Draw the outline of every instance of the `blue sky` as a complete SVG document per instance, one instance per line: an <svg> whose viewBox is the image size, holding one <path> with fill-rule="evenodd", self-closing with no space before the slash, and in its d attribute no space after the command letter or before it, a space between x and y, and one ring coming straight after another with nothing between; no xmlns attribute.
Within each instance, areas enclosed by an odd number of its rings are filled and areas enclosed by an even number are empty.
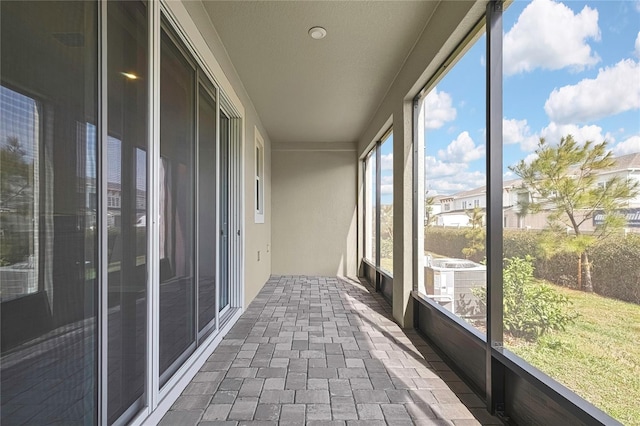
<svg viewBox="0 0 640 426"><path fill-rule="evenodd" d="M592 140L599 142L606 139L616 156L640 151L640 1L570 1L534 0L530 1L516 1L504 12L504 65L503 108L504 167L505 179L513 178L507 167L522 159L530 159L541 135L550 143L557 143L561 136L571 133L579 141ZM425 162L427 188L434 194L449 194L485 185L485 59L486 39L483 35L427 96L425 120Z"/></svg>
<svg viewBox="0 0 640 426"><path fill-rule="evenodd" d="M393 149L393 133L391 133L383 140L380 148L382 165L381 170L381 204L392 204L393 194L393 182L392 169L393 157L392 153Z"/></svg>

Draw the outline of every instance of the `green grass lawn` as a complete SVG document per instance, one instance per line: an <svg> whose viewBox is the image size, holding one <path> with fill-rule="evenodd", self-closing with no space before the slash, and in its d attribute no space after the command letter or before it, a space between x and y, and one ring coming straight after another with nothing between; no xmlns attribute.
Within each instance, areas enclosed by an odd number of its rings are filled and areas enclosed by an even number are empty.
<svg viewBox="0 0 640 426"><path fill-rule="evenodd" d="M640 425L640 305L613 300L594 294L589 294L554 286L560 292L569 297L575 310L580 316L564 332L554 332L544 336L535 343L529 343L522 340L505 339L507 347L530 363L560 382L599 408L626 425Z"/></svg>

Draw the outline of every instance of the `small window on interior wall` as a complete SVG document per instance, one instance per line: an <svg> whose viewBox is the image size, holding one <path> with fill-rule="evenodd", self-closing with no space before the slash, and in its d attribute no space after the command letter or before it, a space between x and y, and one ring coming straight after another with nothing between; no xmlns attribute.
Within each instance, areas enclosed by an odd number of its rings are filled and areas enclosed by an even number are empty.
<svg viewBox="0 0 640 426"><path fill-rule="evenodd" d="M255 132L255 223L264 223L264 168L264 141L256 127Z"/></svg>

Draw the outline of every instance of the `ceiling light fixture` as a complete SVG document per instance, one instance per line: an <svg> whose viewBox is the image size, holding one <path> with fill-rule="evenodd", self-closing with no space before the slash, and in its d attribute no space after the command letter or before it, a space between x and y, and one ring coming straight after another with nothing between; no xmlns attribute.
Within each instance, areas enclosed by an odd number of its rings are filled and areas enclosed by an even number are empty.
<svg viewBox="0 0 640 426"><path fill-rule="evenodd" d="M324 28L317 26L309 29L308 33L309 33L310 37L316 40L322 39L323 38L327 35L327 31Z"/></svg>

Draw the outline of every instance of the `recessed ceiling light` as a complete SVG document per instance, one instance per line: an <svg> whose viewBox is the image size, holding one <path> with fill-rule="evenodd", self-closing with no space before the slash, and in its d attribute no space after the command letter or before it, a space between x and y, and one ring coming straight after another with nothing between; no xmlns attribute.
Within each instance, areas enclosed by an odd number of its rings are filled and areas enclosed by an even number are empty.
<svg viewBox="0 0 640 426"><path fill-rule="evenodd" d="M121 72L121 76L122 75L128 79L131 80L137 80L139 77L136 75L132 73L126 72Z"/></svg>
<svg viewBox="0 0 640 426"><path fill-rule="evenodd" d="M314 39L318 40L323 38L327 35L327 31L324 28L317 26L309 29L308 34Z"/></svg>

